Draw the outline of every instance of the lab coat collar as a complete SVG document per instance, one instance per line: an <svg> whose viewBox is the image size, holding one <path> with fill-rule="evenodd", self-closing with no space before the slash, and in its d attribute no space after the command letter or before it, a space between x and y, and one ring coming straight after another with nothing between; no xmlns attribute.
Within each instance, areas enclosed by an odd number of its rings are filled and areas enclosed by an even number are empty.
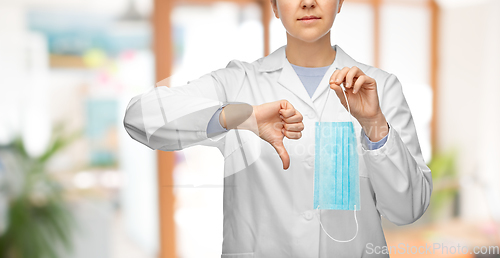
<svg viewBox="0 0 500 258"><path fill-rule="evenodd" d="M258 70L262 72L271 72L282 68L283 66L283 62L284 62L286 58L285 54L287 53L285 51L286 45L284 45L279 48L267 56L263 58L262 62Z"/></svg>
<svg viewBox="0 0 500 258"><path fill-rule="evenodd" d="M286 55L285 48L286 50L286 45L284 45L279 48L267 56L263 58L262 62L258 70L262 72L270 72L275 71L282 68L287 60ZM331 47L337 52L335 61L337 64L337 68L343 67L356 62L342 50L337 44Z"/></svg>
<svg viewBox="0 0 500 258"><path fill-rule="evenodd" d="M355 61L346 54L341 48L336 45L332 46L336 52L336 58L326 73L312 97L310 97L290 63L287 60L285 51L286 45L284 45L276 50L268 56L264 57L259 70L267 72L275 71L279 69L282 69L281 73L277 82L289 90L302 100L306 104L310 106L319 116L319 109L325 104L323 100L320 105L316 100L320 98L327 89L329 89L329 80L335 69L340 69L346 66L351 67Z"/></svg>

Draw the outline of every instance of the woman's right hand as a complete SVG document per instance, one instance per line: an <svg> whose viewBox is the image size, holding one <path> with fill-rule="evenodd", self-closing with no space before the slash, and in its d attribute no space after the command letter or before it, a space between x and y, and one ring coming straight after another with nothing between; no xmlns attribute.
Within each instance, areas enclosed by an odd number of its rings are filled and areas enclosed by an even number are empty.
<svg viewBox="0 0 500 258"><path fill-rule="evenodd" d="M289 168L290 162L289 154L287 152L283 144L283 139L285 136L290 139L300 139L302 135L301 131L305 128L302 122L303 117L299 111L295 109L291 103L286 100L280 100L278 101L253 106L253 112L252 117L254 117L257 124L257 130L251 130L261 138L271 144L275 148L281 159L285 170Z"/></svg>

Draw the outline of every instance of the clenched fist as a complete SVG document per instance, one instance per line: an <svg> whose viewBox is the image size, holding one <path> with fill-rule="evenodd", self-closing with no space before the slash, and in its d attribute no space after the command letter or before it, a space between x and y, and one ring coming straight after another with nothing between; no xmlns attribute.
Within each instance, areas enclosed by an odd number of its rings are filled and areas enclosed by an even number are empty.
<svg viewBox="0 0 500 258"><path fill-rule="evenodd" d="M283 145L283 139L285 136L290 139L297 139L301 138L304 127L302 122L303 118L300 112L295 109L291 103L286 100L281 100L273 102L267 103L260 105L252 105L251 108L248 104L238 105L229 105L224 108L221 114L220 122L228 129L243 129L252 131L262 139L268 142L275 148L281 159L285 170L289 168L290 164L290 160L289 155Z"/></svg>
<svg viewBox="0 0 500 258"><path fill-rule="evenodd" d="M288 170L290 163L289 155L283 145L283 139L285 136L290 139L300 139L302 135L301 131L305 128L302 122L303 118L302 114L294 108L292 104L286 100L277 101L255 106L253 105L258 128L258 136L272 145L279 155L283 163L283 168Z"/></svg>

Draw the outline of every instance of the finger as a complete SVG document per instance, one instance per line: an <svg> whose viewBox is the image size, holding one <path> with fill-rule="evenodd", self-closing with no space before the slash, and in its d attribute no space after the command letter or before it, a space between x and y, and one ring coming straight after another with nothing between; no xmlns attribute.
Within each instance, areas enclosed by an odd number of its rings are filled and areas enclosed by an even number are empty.
<svg viewBox="0 0 500 258"><path fill-rule="evenodd" d="M288 118L294 116L296 114L296 110L294 109L289 109L287 110L283 109L279 111L280 115L284 118Z"/></svg>
<svg viewBox="0 0 500 258"><path fill-rule="evenodd" d="M341 70L337 69L336 69L330 78L330 79L329 83L332 84L336 83L335 82L335 80L337 76Z"/></svg>
<svg viewBox="0 0 500 258"><path fill-rule="evenodd" d="M352 88L354 84L354 78L358 76L360 70L358 67L354 66L349 70L349 71L346 76L345 82L346 80L345 88Z"/></svg>
<svg viewBox="0 0 500 258"><path fill-rule="evenodd" d="M292 139L300 139L302 135L302 133L300 132L296 132L288 131L284 129L283 128L282 132L287 138Z"/></svg>
<svg viewBox="0 0 500 258"><path fill-rule="evenodd" d="M286 123L290 123L289 124L301 122L303 121L303 116L299 113L297 114L296 114L288 118L286 118L282 116L280 116L282 120Z"/></svg>
<svg viewBox="0 0 500 258"><path fill-rule="evenodd" d="M346 99L345 98L342 88L340 86L333 84L330 88L334 90L342 105L347 109ZM347 92L346 95L347 97Z"/></svg>
<svg viewBox="0 0 500 258"><path fill-rule="evenodd" d="M337 75L335 79L335 84L339 85L343 82L344 82L346 76L350 69L351 68L345 67L337 74Z"/></svg>
<svg viewBox="0 0 500 258"><path fill-rule="evenodd" d="M278 141L271 145L275 148L275 149L279 155L281 160L282 160L283 165L283 169L288 169L290 164L290 159L288 154L284 146L282 141Z"/></svg>
<svg viewBox="0 0 500 258"><path fill-rule="evenodd" d="M279 112L280 114L281 115L285 117L285 118L293 116L296 112L296 111L292 104L286 100L284 100L283 104L282 102L282 107Z"/></svg>
<svg viewBox="0 0 500 258"><path fill-rule="evenodd" d="M353 90L353 94L357 93L360 90L367 80L367 76L366 75L362 75L355 81Z"/></svg>
<svg viewBox="0 0 500 258"><path fill-rule="evenodd" d="M284 124L284 127L286 131L299 132L303 130L304 128L304 126L302 122L298 123L294 123L288 124L289 123Z"/></svg>

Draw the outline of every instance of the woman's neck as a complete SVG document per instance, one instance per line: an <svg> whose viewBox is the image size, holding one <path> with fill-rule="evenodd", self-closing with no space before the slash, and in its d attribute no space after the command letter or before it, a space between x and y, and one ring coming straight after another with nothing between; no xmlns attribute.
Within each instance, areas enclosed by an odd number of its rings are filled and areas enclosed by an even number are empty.
<svg viewBox="0 0 500 258"><path fill-rule="evenodd" d="M335 59L336 55L336 51L332 47L330 41L330 32L329 32L320 39L314 42L306 42L293 37L287 33L287 37L286 56L289 62L297 66L308 67L321 67L330 66Z"/></svg>

